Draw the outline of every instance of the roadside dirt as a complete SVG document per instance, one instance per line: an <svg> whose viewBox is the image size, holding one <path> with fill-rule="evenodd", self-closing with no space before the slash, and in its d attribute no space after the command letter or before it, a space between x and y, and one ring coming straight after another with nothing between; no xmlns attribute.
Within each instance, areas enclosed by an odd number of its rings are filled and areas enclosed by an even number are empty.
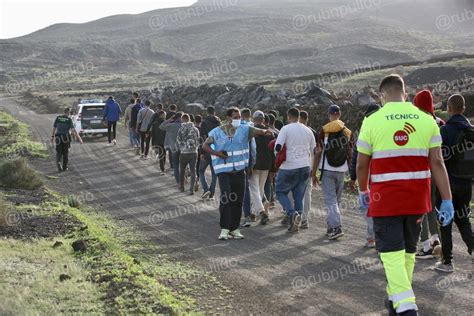
<svg viewBox="0 0 474 316"><path fill-rule="evenodd" d="M121 127L119 134L119 146L107 148L102 140L87 141L84 145L73 144L70 171L58 175L51 160L35 160L34 166L49 177L48 185L62 193L75 195L84 199L86 203L100 207L125 225L130 225L156 242L163 253L179 261L191 264L211 274L230 289L229 293L224 290L212 291L212 297L206 297L197 303L208 313L244 314L375 315L384 315L383 301L385 297L385 277L376 252L363 247L365 236L365 223L358 213L356 201L353 195L344 195L343 222L346 236L337 242L328 242L325 237L325 214L319 189L313 190L313 213L310 217L310 228L295 235L288 234L280 224L280 209L272 211L270 224L265 226L256 225L242 231L246 238L240 241L235 240L224 242L216 240L219 232L217 202L202 202L198 196L190 197L179 193L170 172L162 176L153 161L140 161L128 147L125 132ZM435 261L417 262L414 280L414 290L417 295L419 308L426 315L468 315L472 307L473 280L453 279L471 268L471 261L456 230L454 250L457 272L449 276L441 275L428 269ZM39 115L18 106L12 99L0 99L0 108L6 109L20 119L31 125L35 137L39 142L49 138L53 116ZM212 298L216 303L210 305Z"/></svg>

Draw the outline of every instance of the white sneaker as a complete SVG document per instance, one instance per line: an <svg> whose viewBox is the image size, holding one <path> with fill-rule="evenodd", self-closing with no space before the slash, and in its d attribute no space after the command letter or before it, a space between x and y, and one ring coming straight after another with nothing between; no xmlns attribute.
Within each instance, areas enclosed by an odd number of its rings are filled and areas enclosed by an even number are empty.
<svg viewBox="0 0 474 316"><path fill-rule="evenodd" d="M228 240L229 236L229 230L227 229L221 229L221 232L218 238L220 240Z"/></svg>
<svg viewBox="0 0 474 316"><path fill-rule="evenodd" d="M117 145L117 142L114 138L112 142L114 146Z"/></svg>
<svg viewBox="0 0 474 316"><path fill-rule="evenodd" d="M112 143L108 143L106 146L111 147L109 146L113 146Z"/></svg>

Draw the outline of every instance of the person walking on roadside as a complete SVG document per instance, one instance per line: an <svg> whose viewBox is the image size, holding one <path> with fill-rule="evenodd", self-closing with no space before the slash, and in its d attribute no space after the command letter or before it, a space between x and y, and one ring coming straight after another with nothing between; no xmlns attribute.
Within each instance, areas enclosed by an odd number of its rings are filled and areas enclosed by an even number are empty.
<svg viewBox="0 0 474 316"><path fill-rule="evenodd" d="M199 167L201 159L201 146L203 141L201 137L200 137L199 141L199 145L197 159L195 169L196 173L196 177L197 181L195 181L195 184L194 191L197 192L199 191L199 181L200 183L199 174ZM201 126L202 122L202 116L200 115L196 115L193 122L195 127L200 131Z"/></svg>
<svg viewBox="0 0 474 316"><path fill-rule="evenodd" d="M212 198L214 197L217 180L217 176L212 165L211 160L211 156L208 152L204 151L201 146L201 157L199 167L199 178L203 192L202 199ZM209 132L221 125L221 121L215 114L215 109L212 105L207 108L207 116L203 119L200 128L200 132L201 138L204 142L208 137ZM208 166L210 167L211 175L211 181L210 186L207 182L206 177L206 171Z"/></svg>
<svg viewBox="0 0 474 316"><path fill-rule="evenodd" d="M177 112L174 116L170 118L165 121L160 125L160 129L166 132L165 141L165 149L171 153L171 159L173 160L172 165L174 166L173 171L175 180L178 185L180 185L179 158L180 154L179 147L177 143L177 133L181 126L181 122L182 112Z"/></svg>
<svg viewBox="0 0 474 316"><path fill-rule="evenodd" d="M186 167L189 166L191 176L190 191L190 195L194 195L195 188L194 187L196 180L196 164L199 146L199 138L200 136L199 131L194 125L194 123L190 122L190 118L188 114L184 114L181 119L182 123L180 128L177 134L177 143L179 147L180 155L179 161L180 169L180 189L183 193L185 190L185 175Z"/></svg>
<svg viewBox="0 0 474 316"><path fill-rule="evenodd" d="M459 94L454 94L448 99L447 110L450 117L444 126L441 127L441 134L443 143L443 155L448 172L454 207L454 221L466 246L474 266L474 240L470 218L471 209L470 205L472 197L472 180L474 176L474 127L471 123L468 118L463 115L466 109L465 100L463 96ZM436 270L449 273L454 271L452 247L453 249L452 236L452 228L453 224L451 221L449 224L441 227L442 260L436 263L435 268ZM437 194L438 206L442 211L445 198L441 192Z"/></svg>
<svg viewBox="0 0 474 316"><path fill-rule="evenodd" d="M154 114L152 120L151 124L152 146L156 156L156 161L159 162L161 172L161 176L165 174L166 152L164 147L166 132L159 128L161 124L165 121L166 111L160 110Z"/></svg>
<svg viewBox="0 0 474 316"><path fill-rule="evenodd" d="M349 170L349 166L351 161L353 142L352 137L352 132L346 127L344 122L340 120L341 116L341 111L339 106L335 105L331 105L328 110L329 123L323 126L318 137L316 153L313 168L313 184L320 184L316 175L317 169L321 170L321 175L320 177L325 206L327 213L327 235L328 239L333 240L345 235L342 228L341 212L340 208L344 186L345 173Z"/></svg>
<svg viewBox="0 0 474 316"><path fill-rule="evenodd" d="M373 218L368 216L368 207L359 207L360 214L364 217L367 225L367 229L366 242L365 247L370 248L375 248L375 235L373 225ZM351 163L349 170L350 174L350 186L353 191L357 190L357 186L356 183L357 179L357 175L356 168L358 155L357 146L353 146L352 152ZM380 109L380 106L376 104L372 104L367 107L363 117L367 117Z"/></svg>
<svg viewBox="0 0 474 316"><path fill-rule="evenodd" d="M303 212L301 216L301 222L300 229L309 229L309 215L310 217L312 199L311 197L313 186L312 181L308 181L307 187L305 191L303 206ZM300 111L300 123L304 125L310 129L316 139L318 139L318 133L313 129L309 125L309 116L308 112L304 111ZM314 153L313 151L310 158L311 166L313 168L312 164L314 157Z"/></svg>
<svg viewBox="0 0 474 316"><path fill-rule="evenodd" d="M276 175L275 160L277 156L273 155L272 169L270 170L269 175L265 184L265 189L264 187L265 195L268 204L268 208L271 209L275 208L275 181ZM273 132L274 136L277 137L280 131L275 127L275 116L269 112L268 117L268 126L269 130Z"/></svg>
<svg viewBox="0 0 474 316"><path fill-rule="evenodd" d="M253 137L249 142L249 146L250 150L249 155L249 163L245 171L245 187L243 205L244 221L242 224L243 227L251 227L251 222L255 222L257 219L257 214L253 214L251 211L251 198L249 182L249 177L251 176L254 165L255 165L256 149L255 139ZM247 108L243 108L241 112L241 124L248 125L253 127L253 123L251 120L251 110ZM248 218L251 221L247 221Z"/></svg>
<svg viewBox="0 0 474 316"><path fill-rule="evenodd" d="M287 114L288 120L288 124L281 129L279 134L275 143L275 150L279 153L285 145L286 150L286 159L281 165L277 174L275 191L278 199L289 219L288 231L294 233L299 231L301 220L301 215L304 209L303 204L304 197L310 176L311 158L316 146L315 138L311 130L307 127L299 122L300 118L300 111L295 107L288 110ZM293 203L289 199L288 194L292 191Z"/></svg>
<svg viewBox="0 0 474 316"><path fill-rule="evenodd" d="M382 80L379 89L383 106L381 109L364 119L357 143L358 158L356 170L359 187L359 200L362 207L369 207L369 216L373 217L376 243L376 247L383 265L387 282L387 296L386 305L390 315L417 315L418 308L412 286L416 247L419 236L422 215L432 211L430 193L432 175L443 200L438 218L443 225L448 225L452 220L454 211L448 179L441 152L441 138L439 128L431 116L423 112L409 102L405 102L407 96L403 79L398 75L389 75Z"/></svg>
<svg viewBox="0 0 474 316"><path fill-rule="evenodd" d="M433 180L431 183L431 195L432 211L424 215L421 227L420 242L422 243L422 247L417 251L416 256L417 259L430 259L434 258L434 252L441 252L441 247L435 209L436 203L436 187ZM430 115L434 118L439 127L445 124L443 120L435 116L434 111L433 98L431 92L428 90L422 90L416 94L413 100L413 104L421 110Z"/></svg>
<svg viewBox="0 0 474 316"><path fill-rule="evenodd" d="M69 149L71 145L71 131L75 137L81 144L83 143L82 139L74 127L73 122L69 115L70 113L70 109L65 107L64 114L56 117L53 127L51 136L51 140L56 146L56 161L58 172L67 171L68 169L69 153Z"/></svg>
<svg viewBox="0 0 474 316"><path fill-rule="evenodd" d="M177 111L177 106L176 104L172 104L169 106L169 110L167 113L166 120L168 120L172 118L176 115ZM172 157L172 153L171 149L167 149L170 166L170 169L173 169L173 164L174 162ZM179 165L177 167L179 170Z"/></svg>
<svg viewBox="0 0 474 316"><path fill-rule="evenodd" d="M139 145L135 136L135 132L133 128L130 127L131 120L132 114L132 110L135 105L136 100L131 98L130 103L127 107L124 112L124 125L128 132L130 144L132 148L134 148Z"/></svg>
<svg viewBox="0 0 474 316"><path fill-rule="evenodd" d="M268 147L269 143L274 139L273 135L262 135L255 137L256 147L256 151L255 164L248 181L249 183L249 187L252 213L256 215L260 214L260 224L264 225L268 223L269 219L268 205L265 207L262 201L264 197L264 186L266 181L274 159L273 157L273 153ZM269 130L268 127L263 124L264 118L264 113L261 111L256 111L253 115L254 127L264 130ZM250 218L246 218L245 221L250 223Z"/></svg>
<svg viewBox="0 0 474 316"><path fill-rule="evenodd" d="M103 121L107 121L108 139L108 145L116 145L116 131L117 123L120 119L121 109L118 103L114 100L111 95L106 102L103 113Z"/></svg>
<svg viewBox="0 0 474 316"><path fill-rule="evenodd" d="M150 142L151 138L150 128L153 116L155 112L150 108L151 103L148 99L145 103L145 107L140 110L137 117L137 132L139 133L140 137L141 154L141 158L145 160L149 159L148 155L150 146Z"/></svg>
<svg viewBox="0 0 474 316"><path fill-rule="evenodd" d="M132 131L132 137L134 138L135 150L136 155L140 155L140 141L139 134L137 131L138 123L137 125L138 115L139 112L142 108L140 99L136 99L135 103L136 102L131 111L130 128Z"/></svg>
<svg viewBox="0 0 474 316"><path fill-rule="evenodd" d="M249 162L249 141L254 137L260 135L271 135L270 131L255 128L249 125L241 124L241 117L239 109L235 108L231 108L226 111L227 122L221 126L215 128L209 132L209 136L203 144L203 150L212 155L212 163L218 178L221 192L219 209L220 213L220 222L221 232L218 238L220 240L226 240L230 238L239 239L244 238L239 229L242 212L242 206L245 187L245 170L248 166Z"/></svg>

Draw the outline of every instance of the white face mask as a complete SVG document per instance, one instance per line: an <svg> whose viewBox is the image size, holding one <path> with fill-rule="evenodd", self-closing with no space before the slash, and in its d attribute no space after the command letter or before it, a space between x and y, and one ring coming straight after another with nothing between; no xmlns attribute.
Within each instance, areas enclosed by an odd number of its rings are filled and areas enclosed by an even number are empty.
<svg viewBox="0 0 474 316"><path fill-rule="evenodd" d="M233 118L232 122L232 126L235 128L237 128L241 125L241 121L240 119L236 119L234 120Z"/></svg>

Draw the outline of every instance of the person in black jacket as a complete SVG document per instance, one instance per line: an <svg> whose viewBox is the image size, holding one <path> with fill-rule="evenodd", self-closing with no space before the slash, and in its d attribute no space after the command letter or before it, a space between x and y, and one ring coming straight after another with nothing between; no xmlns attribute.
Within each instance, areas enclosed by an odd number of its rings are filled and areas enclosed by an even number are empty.
<svg viewBox="0 0 474 316"><path fill-rule="evenodd" d="M159 161L161 173L162 175L165 174L166 152L164 148L164 144L166 132L158 127L165 121L166 112L162 110L155 113L154 114L150 125L148 129L150 131L151 128L152 144L153 150L155 151L156 157L156 161Z"/></svg>
<svg viewBox="0 0 474 316"><path fill-rule="evenodd" d="M365 246L368 248L375 248L375 235L373 225L373 219L367 216L368 209L359 209L361 214L365 218L367 225L367 238L366 236L367 241ZM356 168L358 155L357 146L353 146L352 153L351 164L349 170L351 182L350 180L350 186L352 190L356 190L356 182L357 178L356 173ZM380 106L376 104L369 105L364 114L364 117L370 116L373 113L380 109Z"/></svg>
<svg viewBox="0 0 474 316"><path fill-rule="evenodd" d="M200 158L199 171L199 178L203 191L202 198L205 199L214 197L217 180L217 177L214 171L211 161L211 155L205 151L201 150ZM215 110L213 106L209 106L207 109L208 116L202 120L201 124L199 128L201 138L203 141L207 139L210 131L217 127L221 125L221 121L215 114ZM210 166L212 177L210 185L207 183L206 176L206 170L208 166Z"/></svg>
<svg viewBox="0 0 474 316"><path fill-rule="evenodd" d="M274 153L268 148L268 144L274 139L274 136L261 135L263 136L255 136L256 149L255 165L249 177L249 188L252 214L260 214L260 224L265 225L269 220L268 207L265 207L262 202L264 194L264 187L270 171L272 169L273 157ZM261 111L256 111L253 115L253 120L256 128L267 130L269 129L264 123L264 113ZM250 219L247 217L246 222Z"/></svg>
<svg viewBox="0 0 474 316"><path fill-rule="evenodd" d="M466 245L468 252L472 258L472 262L474 265L474 258L473 254L474 240L471 223L469 218L471 210L470 206L470 202L472 198L472 179L463 179L456 177L452 174L451 165L452 154L464 146L457 144L458 137L463 130L474 128L468 119L463 114L465 110L465 100L460 94L454 94L448 100L447 109L450 117L444 126L441 127L441 131L443 150L443 154L449 177L454 209L454 220L447 225L440 227L441 236L442 260L436 263L435 270L446 272L453 272L454 268L452 261L453 257L452 250L453 246L452 239L452 224L455 223L458 228L462 238ZM441 196L437 192L437 205L439 210L441 202Z"/></svg>

